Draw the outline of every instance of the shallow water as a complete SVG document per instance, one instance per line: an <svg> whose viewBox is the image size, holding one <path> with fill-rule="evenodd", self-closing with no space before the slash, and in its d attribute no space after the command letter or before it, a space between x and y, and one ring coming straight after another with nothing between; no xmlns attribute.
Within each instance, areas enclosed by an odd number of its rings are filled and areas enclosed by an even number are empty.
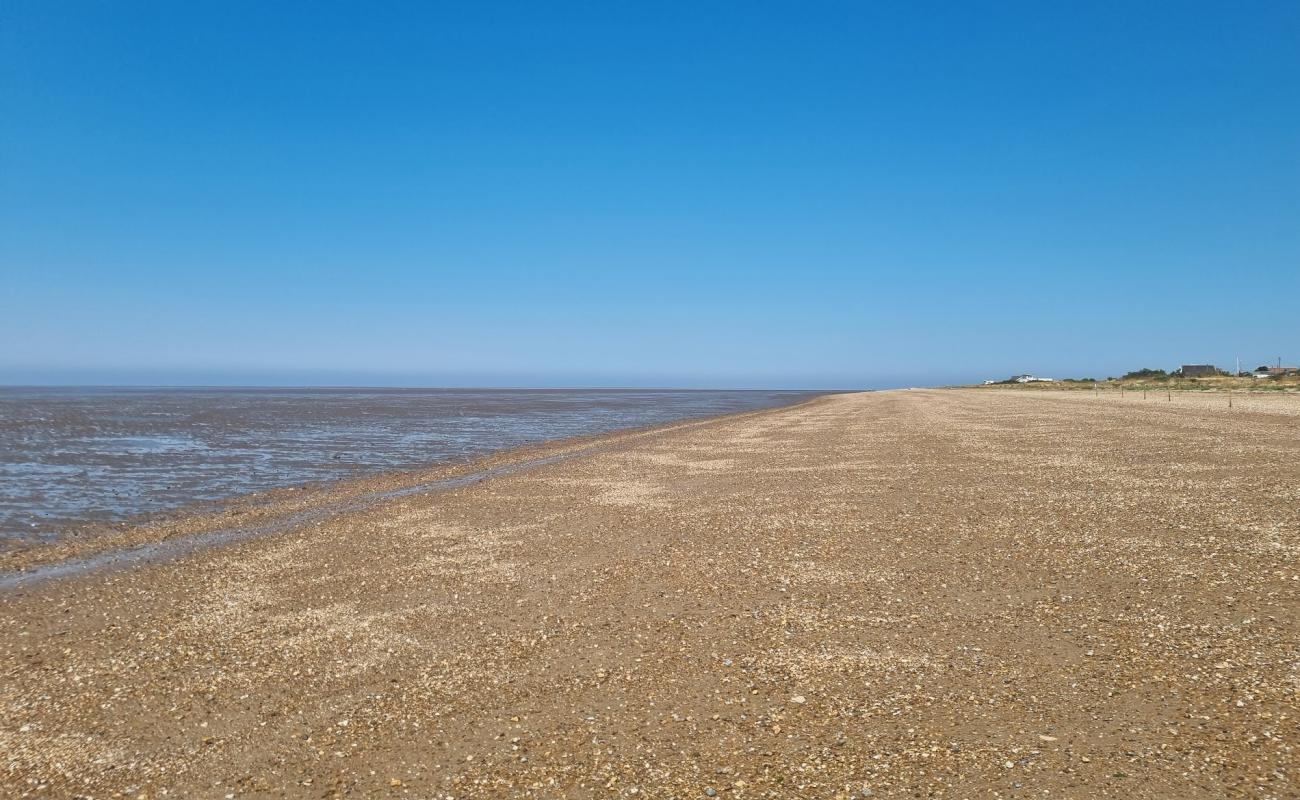
<svg viewBox="0 0 1300 800"><path fill-rule="evenodd" d="M118 520L256 491L469 458L512 447L565 437L783 405L811 397L812 393L780 391L278 389L9 388L0 388L0 548L18 541L56 538L59 532L87 523Z"/></svg>
<svg viewBox="0 0 1300 800"><path fill-rule="evenodd" d="M37 566L20 571L0 572L0 592L20 589L46 582L94 572L121 569L171 560L211 547L229 544L319 521L334 515L360 510L379 502L415 494L422 494L461 488L489 478L522 472L598 450L598 444L559 455L547 456L400 488L366 493L341 501L313 506L254 523L217 528L192 535L169 538L137 545L110 549Z"/></svg>

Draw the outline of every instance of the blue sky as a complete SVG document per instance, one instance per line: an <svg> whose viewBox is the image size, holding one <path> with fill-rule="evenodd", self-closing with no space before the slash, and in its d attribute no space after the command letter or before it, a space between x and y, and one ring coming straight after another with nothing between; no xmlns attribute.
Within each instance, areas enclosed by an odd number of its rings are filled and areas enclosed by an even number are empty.
<svg viewBox="0 0 1300 800"><path fill-rule="evenodd" d="M1187 361L1300 362L1300 3L419 3L63 2L6 0L0 21L0 382L291 383L876 387L961 381L1020 372L1102 375Z"/></svg>

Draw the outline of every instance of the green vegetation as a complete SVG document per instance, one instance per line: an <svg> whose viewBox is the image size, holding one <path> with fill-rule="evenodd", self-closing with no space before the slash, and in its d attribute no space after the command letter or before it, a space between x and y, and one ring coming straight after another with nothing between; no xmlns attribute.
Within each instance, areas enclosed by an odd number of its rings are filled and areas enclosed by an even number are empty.
<svg viewBox="0 0 1300 800"><path fill-rule="evenodd" d="M1161 380L1168 380L1169 374L1164 370L1158 369L1145 368L1129 372L1123 375L1121 380L1138 380L1142 379Z"/></svg>
<svg viewBox="0 0 1300 800"><path fill-rule="evenodd" d="M1235 376L1220 370L1217 374L1194 377L1185 377L1178 373L1155 369L1145 368L1128 372L1121 377L1109 377L1104 379L1084 378L1062 378L1052 382L1017 383L1012 379L997 382L988 386L1008 386L1027 391L1077 391L1081 390L1118 391L1167 390L1201 392L1205 391L1262 392L1280 392L1300 394L1300 374L1262 378L1248 374Z"/></svg>

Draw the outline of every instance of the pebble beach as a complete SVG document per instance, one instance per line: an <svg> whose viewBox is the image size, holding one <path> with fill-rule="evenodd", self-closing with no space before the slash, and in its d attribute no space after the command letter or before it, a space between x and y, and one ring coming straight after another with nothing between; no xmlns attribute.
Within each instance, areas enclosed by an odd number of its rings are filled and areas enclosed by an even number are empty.
<svg viewBox="0 0 1300 800"><path fill-rule="evenodd" d="M973 389L840 393L781 408L526 448L425 475L392 474L20 553L4 565L12 575L116 549L191 538L233 524L261 524L260 534L132 566L76 570L0 592L0 797L112 798L373 797L409 798L1016 798L1290 798L1300 793L1300 396L1226 399ZM487 469L486 477L404 494L402 487ZM314 507L330 507L298 524L269 524Z"/></svg>

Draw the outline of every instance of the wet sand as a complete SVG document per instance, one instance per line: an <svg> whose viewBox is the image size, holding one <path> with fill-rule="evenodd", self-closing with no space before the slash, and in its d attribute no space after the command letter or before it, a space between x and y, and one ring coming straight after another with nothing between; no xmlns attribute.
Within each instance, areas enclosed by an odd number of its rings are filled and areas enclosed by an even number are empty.
<svg viewBox="0 0 1300 800"><path fill-rule="evenodd" d="M432 494L394 496L275 532L150 565L37 583L0 594L0 774L3 797L901 797L1296 797L1300 754L1300 398L1265 398L1247 407L1049 393L966 390L837 395L792 407L585 441L585 452ZM216 523L173 521L59 552L83 556L104 545L175 538ZM353 486L275 500L247 513L266 515L341 499ZM488 460L538 459L580 446L569 443ZM409 476L373 479L395 489Z"/></svg>
<svg viewBox="0 0 1300 800"><path fill-rule="evenodd" d="M0 387L0 559L30 547L75 536L93 535L106 525L131 524L194 511L199 504L223 504L248 494L467 461L514 448L560 439L786 405L812 397L809 392L639 389L144 388L140 387Z"/></svg>

